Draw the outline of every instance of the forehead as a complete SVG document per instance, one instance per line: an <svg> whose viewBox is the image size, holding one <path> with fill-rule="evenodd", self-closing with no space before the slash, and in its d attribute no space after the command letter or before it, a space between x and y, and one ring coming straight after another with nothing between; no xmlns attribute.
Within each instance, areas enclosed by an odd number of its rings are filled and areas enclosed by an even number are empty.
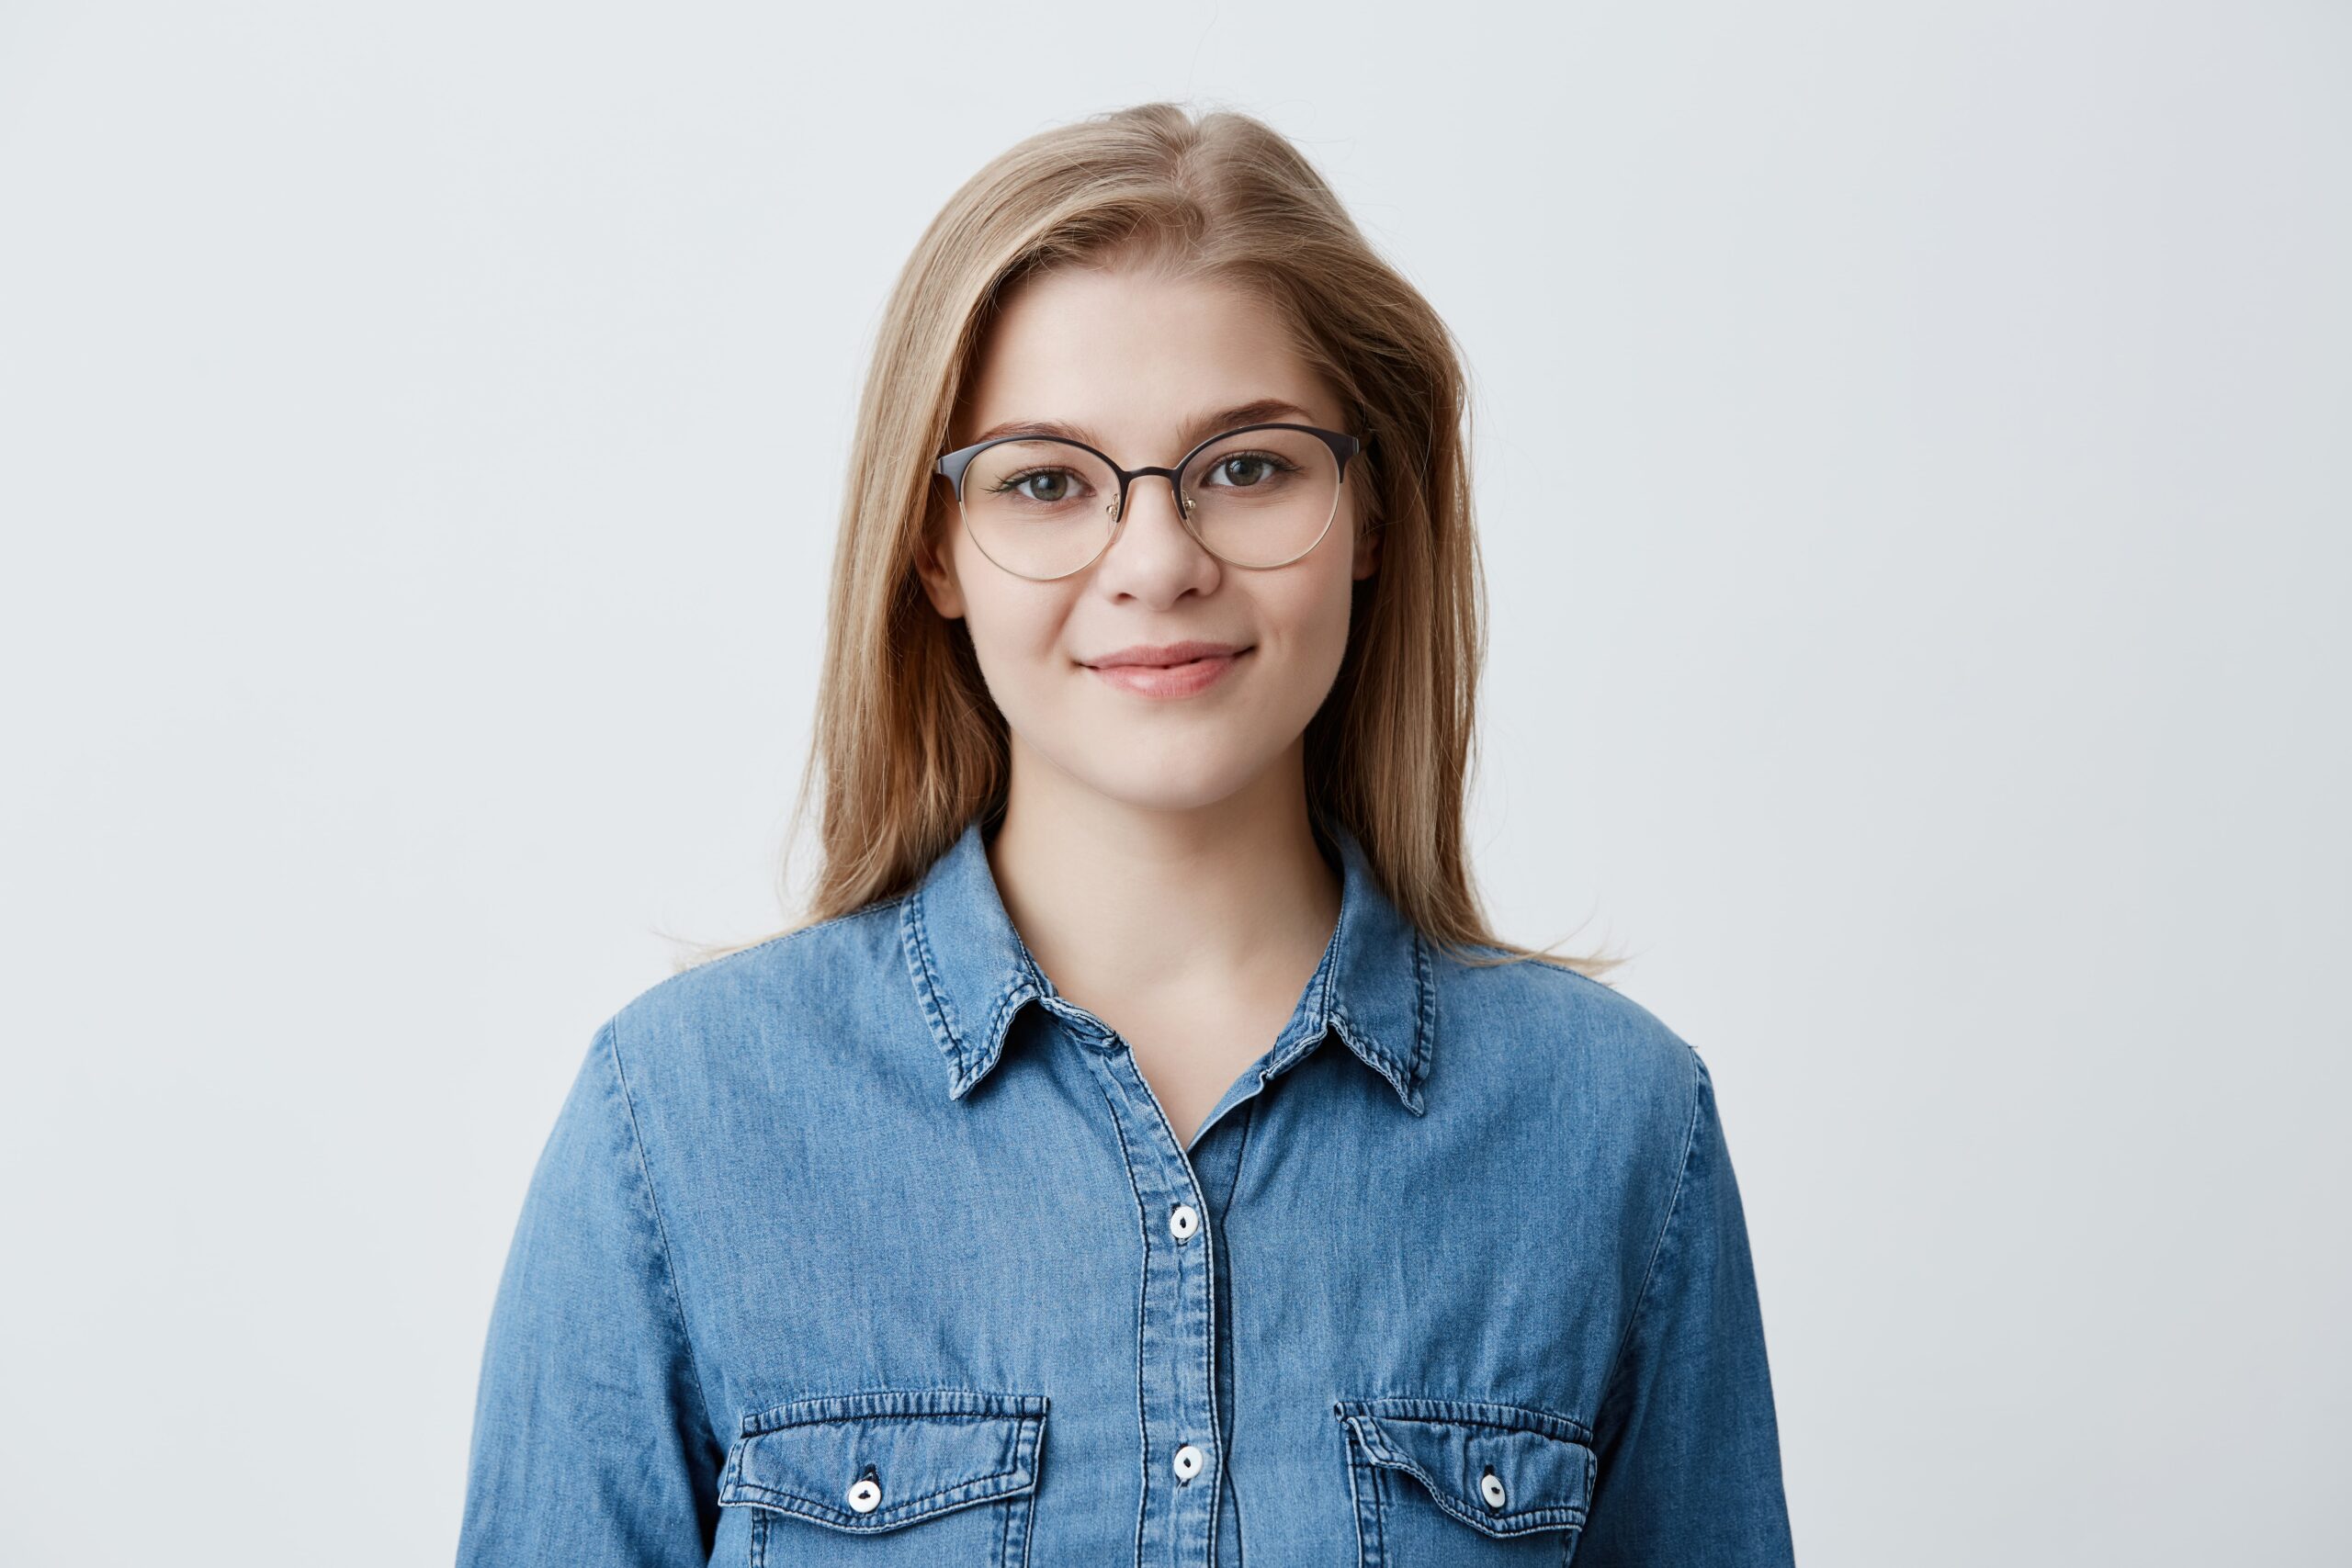
<svg viewBox="0 0 2352 1568"><path fill-rule="evenodd" d="M1298 350L1280 315L1260 296L1238 286L1137 270L1065 267L1040 274L1011 291L987 331L956 420L956 443L967 445L998 427L1055 424L1082 428L1130 461L1170 461L1179 454L1157 449L1178 440L1206 412L1277 399L1306 412L1304 422L1338 428L1338 399ZM1269 419L1298 419L1296 414L1271 413Z"/></svg>

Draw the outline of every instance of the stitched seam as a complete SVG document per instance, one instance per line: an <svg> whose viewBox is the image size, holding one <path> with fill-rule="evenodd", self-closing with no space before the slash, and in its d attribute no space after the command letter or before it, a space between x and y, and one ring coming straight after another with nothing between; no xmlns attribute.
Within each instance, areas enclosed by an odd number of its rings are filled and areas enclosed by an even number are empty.
<svg viewBox="0 0 2352 1568"><path fill-rule="evenodd" d="M822 1501L739 1479L734 1489L740 1494L757 1495L753 1501L764 1499L808 1506L803 1511L823 1517L851 1521L896 1520L904 1511L967 1487L985 1485L1023 1472L1017 1462L1009 1468L957 1481L918 1496L896 1502L889 1510L860 1515L840 1509ZM1010 1495L1016 1488L1005 1488L967 1500L975 1503ZM875 1528L871 1523L860 1527Z"/></svg>
<svg viewBox="0 0 2352 1568"><path fill-rule="evenodd" d="M1700 1090L1701 1060L1686 1041L1683 1045L1690 1059L1692 1097L1685 1145L1667 1214L1652 1247L1643 1280L1600 1387L1596 1401L1596 1421L1600 1411L1606 1408L1607 1399L1628 1347L1637 1328L1642 1309L1645 1306L1668 1235L1679 1210L1679 1199L1685 1188L1697 1145L1696 1136L1703 1096Z"/></svg>
<svg viewBox="0 0 2352 1568"><path fill-rule="evenodd" d="M929 942L921 893L913 893L901 900L902 929L913 946L915 962L920 964L919 997L928 1021L935 1030L946 1036L952 1056L954 1077L959 1088L967 1083L967 1058L963 1032L955 1018L952 1003L944 991Z"/></svg>
<svg viewBox="0 0 2352 1568"><path fill-rule="evenodd" d="M1195 1180L1191 1184L1201 1200L1203 1219L1196 1234L1201 1243L1199 1270L1204 1275L1200 1291L1205 1304L1203 1354L1208 1424L1212 1438L1211 1450L1216 1456L1216 1470L1209 1488L1209 1503L1205 1531L1213 1549L1217 1535L1219 1509L1227 1476L1227 1443L1216 1399L1216 1350L1217 1339L1216 1283L1223 1271L1216 1264L1216 1238L1206 1217L1217 1212L1206 1190ZM1183 1270L1183 1249L1181 1244L1174 1254L1180 1279ZM1189 1156L1183 1159L1187 1173L1193 1175Z"/></svg>
<svg viewBox="0 0 2352 1568"><path fill-rule="evenodd" d="M1134 1157L1126 1141L1118 1107L1099 1077L1097 1090L1102 1094L1111 1115L1113 1130L1122 1148L1123 1163L1129 1173L1131 1191L1136 1201L1143 1251L1142 1282L1139 1286L1136 1327L1136 1406L1142 1451L1139 1466L1139 1491L1147 1506L1139 1508L1135 1535L1136 1562L1142 1561L1144 1524L1151 1489L1150 1436L1144 1387L1144 1346L1148 1326L1151 1248L1150 1227L1135 1176ZM1100 1071L1109 1071L1099 1064Z"/></svg>
<svg viewBox="0 0 2352 1568"><path fill-rule="evenodd" d="M1020 1550L1019 1563L1006 1563L1002 1568L1025 1568L1033 1552L1035 1531L1036 1493L1042 1488L1044 1459L1043 1453L1044 1431L1040 1427L1024 1451L1024 1461L1038 1476L1037 1482L1020 1498L1015 1499L1008 1507L1008 1529L1018 1512L1018 1536L1008 1535L1008 1540L1017 1540Z"/></svg>
<svg viewBox="0 0 2352 1568"><path fill-rule="evenodd" d="M908 1410L884 1409L831 1414L822 1412L781 1419L795 1404L811 1402L797 1401L744 1416L741 1437L754 1438L804 1427L834 1427L855 1421L920 1421L927 1424L947 1421L998 1421L1002 1422L1042 1421L1045 1412L1022 1409L990 1410ZM862 1399L874 1394L966 1393L973 1391L925 1388L918 1390L870 1390L846 1396L816 1396L820 1403L838 1397ZM990 1398L1022 1398L1026 1396L982 1395Z"/></svg>
<svg viewBox="0 0 2352 1568"><path fill-rule="evenodd" d="M1428 946L1417 927L1413 932L1413 949L1417 981L1420 998L1410 1080L1417 1094L1420 1084L1427 1076L1436 1030L1439 998ZM1412 1107L1418 1111L1424 1109L1417 1104Z"/></svg>
<svg viewBox="0 0 2352 1568"><path fill-rule="evenodd" d="M1409 1077L1410 1069L1367 1031L1358 1026L1343 1001L1333 1001L1329 1015L1332 1026L1368 1066L1391 1085L1392 1089L1409 1109L1414 1091Z"/></svg>
<svg viewBox="0 0 2352 1568"><path fill-rule="evenodd" d="M1366 1508L1362 1488L1359 1483L1361 1468L1355 1457L1354 1442L1351 1432L1343 1420L1342 1424L1343 1442L1346 1448L1351 1502L1357 1538L1360 1562L1369 1562L1374 1560L1367 1549L1364 1528Z"/></svg>
<svg viewBox="0 0 2352 1568"><path fill-rule="evenodd" d="M1432 1421L1530 1433L1557 1441L1589 1442L1590 1431L1584 1422L1548 1408L1489 1401L1467 1401L1407 1393L1383 1393L1344 1400L1345 1414L1364 1416L1375 1420ZM1566 1439L1543 1428L1536 1421L1556 1421L1581 1435ZM1399 1404L1415 1407L1429 1406L1432 1413L1396 1408ZM1499 1413L1491 1416L1476 1414L1483 1409Z"/></svg>
<svg viewBox="0 0 2352 1568"><path fill-rule="evenodd" d="M1242 1189L1247 1162L1252 1148L1251 1132L1263 1100L1265 1087L1261 1080L1259 1092L1245 1104L1233 1178L1227 1190L1226 1214L1228 1219ZM1242 1403L1240 1357L1231 1357L1233 1394L1231 1405L1238 1428ZM1223 1450L1219 1456L1219 1504L1229 1470L1231 1445L1237 1433L1227 1430L1222 1436ZM1217 1339L1214 1314L1211 1323L1212 1367L1211 1397L1213 1404L1216 1394L1214 1351ZM1238 1487L1234 1487L1237 1540L1244 1524ZM1232 1280L1229 1267L1216 1269L1216 1278L1224 1280L1230 1302ZM1217 1523L1217 1509L1212 1509L1212 1524ZM1211 1292L1212 1314L1215 1307L1215 1287ZM1228 1315L1238 1318L1238 1309Z"/></svg>
<svg viewBox="0 0 2352 1568"><path fill-rule="evenodd" d="M707 1403L704 1377L683 1306L670 1240L651 1175L618 1043L619 1020L617 1015L607 1022L603 1032L606 1052L614 1071L649 1207L654 1218L662 1263L665 1290L676 1321L680 1339L685 1345L705 1431L716 1438L718 1431Z"/></svg>
<svg viewBox="0 0 2352 1568"><path fill-rule="evenodd" d="M1324 1025L1328 1027L1333 1010L1332 997L1341 975L1346 972L1351 927L1356 922L1351 917L1356 907L1364 900L1364 889L1343 884L1342 909L1334 933L1328 969L1318 1002Z"/></svg>

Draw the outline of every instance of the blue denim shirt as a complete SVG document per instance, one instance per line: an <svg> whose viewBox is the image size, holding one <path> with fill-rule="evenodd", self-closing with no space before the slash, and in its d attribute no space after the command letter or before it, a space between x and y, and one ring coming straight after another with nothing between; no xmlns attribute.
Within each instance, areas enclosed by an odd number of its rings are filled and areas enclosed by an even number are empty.
<svg viewBox="0 0 2352 1568"><path fill-rule="evenodd" d="M1061 998L1027 953L998 895L978 817L910 893L671 976L629 1002L598 1030L534 1174L497 1297L481 1371L458 1556L461 1565L744 1564L799 1568L1335 1568L1787 1564L1792 1557L1766 1350L1741 1205L1706 1067L1644 1008L1595 980L1540 962L1476 969L1446 961L1381 894L1356 839L1330 824L1344 886L1336 931L1287 1023L1182 1147L1126 1045L1106 1022Z"/></svg>

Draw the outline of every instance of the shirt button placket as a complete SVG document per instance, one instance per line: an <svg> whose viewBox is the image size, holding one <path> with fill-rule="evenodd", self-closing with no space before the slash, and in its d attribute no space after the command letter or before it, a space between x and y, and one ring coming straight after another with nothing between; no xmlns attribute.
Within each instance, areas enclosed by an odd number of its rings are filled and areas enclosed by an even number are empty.
<svg viewBox="0 0 2352 1568"><path fill-rule="evenodd" d="M1115 1091L1109 1100L1119 1120L1135 1192L1144 1207L1144 1281L1138 1328L1144 1442L1147 1453L1163 1457L1147 1468L1137 1562L1210 1565L1216 1548L1220 1479L1214 1467L1219 1449L1215 1397L1216 1375L1212 1248L1196 1174L1125 1042L1078 1009L1066 1015L1095 1048L1091 1056Z"/></svg>

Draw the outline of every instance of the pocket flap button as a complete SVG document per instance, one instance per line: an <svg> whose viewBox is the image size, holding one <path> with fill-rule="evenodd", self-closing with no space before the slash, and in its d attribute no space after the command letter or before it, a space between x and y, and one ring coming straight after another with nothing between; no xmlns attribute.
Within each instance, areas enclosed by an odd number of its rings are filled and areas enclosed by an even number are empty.
<svg viewBox="0 0 2352 1568"><path fill-rule="evenodd" d="M869 1475L859 1478L847 1492L847 1501L852 1509L861 1514L872 1512L881 1501L881 1490L876 1480Z"/></svg>
<svg viewBox="0 0 2352 1568"><path fill-rule="evenodd" d="M1480 1483L1481 1495L1489 1507L1498 1510L1502 1508L1507 1499L1505 1487L1498 1476L1489 1469L1483 1473Z"/></svg>

